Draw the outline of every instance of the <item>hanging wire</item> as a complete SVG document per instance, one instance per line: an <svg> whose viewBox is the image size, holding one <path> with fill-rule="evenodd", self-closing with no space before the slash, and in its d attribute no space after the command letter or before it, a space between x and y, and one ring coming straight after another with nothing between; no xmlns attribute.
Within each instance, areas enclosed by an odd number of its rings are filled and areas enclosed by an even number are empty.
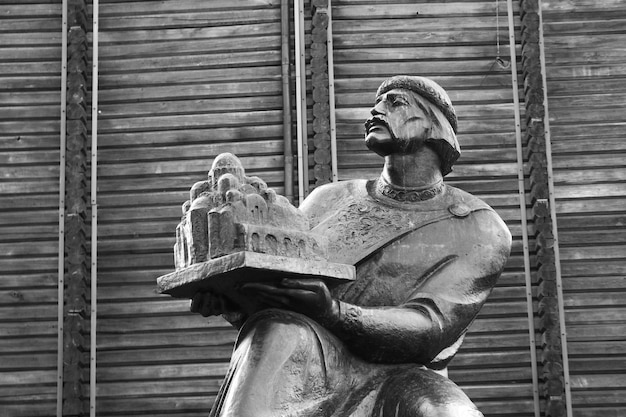
<svg viewBox="0 0 626 417"><path fill-rule="evenodd" d="M499 0L495 0L496 22L496 57L495 59L486 72L481 81L480 86L482 87L486 80L488 75L496 66L500 69L509 69L511 66L511 61L500 56L501 49L500 42L500 21L499 4Z"/></svg>
<svg viewBox="0 0 626 417"><path fill-rule="evenodd" d="M496 57L495 62L500 68L505 69L510 68L511 62L507 59L503 59L500 55L500 39L499 4L499 0L496 0L496 40Z"/></svg>
<svg viewBox="0 0 626 417"><path fill-rule="evenodd" d="M496 16L496 38L497 54L497 58L495 59L500 59L500 34L499 13L499 0L496 0L495 4Z"/></svg>

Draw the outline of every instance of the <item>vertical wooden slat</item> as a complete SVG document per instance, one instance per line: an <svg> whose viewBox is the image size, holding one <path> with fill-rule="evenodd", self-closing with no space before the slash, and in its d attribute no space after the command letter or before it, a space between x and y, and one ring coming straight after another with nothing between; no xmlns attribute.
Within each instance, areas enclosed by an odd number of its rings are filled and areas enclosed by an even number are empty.
<svg viewBox="0 0 626 417"><path fill-rule="evenodd" d="M330 126L330 144L331 162L332 182L337 182L338 180L337 142L336 121L336 115L334 73L333 39L332 20L332 0L328 0L328 17L327 42L328 68L328 78L330 117L329 116Z"/></svg>
<svg viewBox="0 0 626 417"><path fill-rule="evenodd" d="M306 77L305 54L304 4L303 0L296 0L294 11L295 52L296 102L297 123L298 139L298 174L299 195L298 202L302 202L307 195L309 187L308 170L308 141L307 118L306 111L307 107L306 96Z"/></svg>
<svg viewBox="0 0 626 417"><path fill-rule="evenodd" d="M91 273L90 292L90 340L89 393L90 417L96 417L97 371L97 336L98 300L98 190L98 147L99 75L99 0L93 0L92 19L93 31L92 44L92 86L91 119L91 188L90 196L91 206L91 262L90 269Z"/></svg>
<svg viewBox="0 0 626 417"><path fill-rule="evenodd" d="M313 116L314 169L315 187L332 181L331 155L330 90L329 86L328 45L329 34L328 27L330 21L328 0L312 0L311 37L312 41L310 46L311 56L310 64L312 83Z"/></svg>
<svg viewBox="0 0 626 417"><path fill-rule="evenodd" d="M66 140L66 120L67 98L67 45L68 39L67 34L68 26L67 22L68 12L68 0L62 0L62 32L61 37L62 41L61 54L61 88L60 95L61 99L60 142L59 151L60 155L59 162L59 225L58 254L58 275L57 302L58 308L57 312L58 322L57 351L57 390L56 417L62 417L63 413L63 384L64 350L63 336L64 332L63 328L64 320L64 289L65 261L64 257L65 239L65 215L65 162Z"/></svg>
<svg viewBox="0 0 626 417"><path fill-rule="evenodd" d="M531 197L534 229L536 242L536 263L539 286L538 291L539 304L538 313L542 339L541 360L542 368L541 377L542 381L541 394L545 404L544 408L547 416L559 417L565 415L567 407L564 392L563 355L561 350L562 340L559 323L563 321L563 317L559 314L559 301L557 293L557 270L554 241L553 217L550 212L549 196L550 192L549 179L547 133L549 129L545 126L549 122L547 117L544 79L545 69L542 62L540 3L535 0L523 0L520 5L523 11L522 20L522 47L525 84L526 125L530 170Z"/></svg>
<svg viewBox="0 0 626 417"><path fill-rule="evenodd" d="M519 88L517 62L516 58L510 61L512 83L513 99L514 103L516 147L518 168L517 170L521 221L525 283L529 338L530 358L530 362L532 375L533 397L533 405L535 417L540 417L540 408L538 382L538 377L535 334L533 292L530 262L530 255L528 231L525 179L525 175L522 138L521 131L521 107L519 95ZM515 45L516 44L513 7L512 0L507 0L507 9L509 38L510 56L516 56Z"/></svg>
<svg viewBox="0 0 626 417"><path fill-rule="evenodd" d="M289 27L290 20L289 15L289 0L281 0L281 72L282 82L283 112L284 170L285 197L291 202L293 202L293 191L294 187L293 180L293 168L292 125L291 108L290 77L290 53L289 40L290 36Z"/></svg>
<svg viewBox="0 0 626 417"><path fill-rule="evenodd" d="M543 31L542 2L539 0L538 10L539 22L539 47L542 79L544 98L543 96L544 114L544 126L547 179L548 183L548 196L553 238L552 246L554 257L557 302L559 318L559 324L563 370L565 398L566 413L568 417L572 417L572 403L570 383L568 351L567 344L567 336L564 309L563 288L560 255L560 246L558 234L558 222L557 217L553 167L550 122L549 104L547 86L544 36Z"/></svg>
<svg viewBox="0 0 626 417"><path fill-rule="evenodd" d="M64 346L63 359L64 367L63 416L81 416L85 411L84 383L82 370L85 365L84 356L87 346L84 335L88 313L87 300L87 272L86 233L85 226L87 211L86 171L87 163L87 127L86 123L87 91L87 13L85 0L70 0L68 4L68 13L67 18L68 30L66 140L64 175L65 181L65 229L64 332Z"/></svg>

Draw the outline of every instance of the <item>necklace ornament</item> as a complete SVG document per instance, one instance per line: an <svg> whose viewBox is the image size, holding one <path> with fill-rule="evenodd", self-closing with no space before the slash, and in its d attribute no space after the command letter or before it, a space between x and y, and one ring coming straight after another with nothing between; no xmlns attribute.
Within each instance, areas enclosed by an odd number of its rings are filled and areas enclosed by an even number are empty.
<svg viewBox="0 0 626 417"><path fill-rule="evenodd" d="M376 191L381 195L399 202L407 202L411 203L428 200L434 198L442 192L444 188L444 183L440 181L431 187L426 189L419 189L419 190L408 188L393 186L381 177L376 182Z"/></svg>

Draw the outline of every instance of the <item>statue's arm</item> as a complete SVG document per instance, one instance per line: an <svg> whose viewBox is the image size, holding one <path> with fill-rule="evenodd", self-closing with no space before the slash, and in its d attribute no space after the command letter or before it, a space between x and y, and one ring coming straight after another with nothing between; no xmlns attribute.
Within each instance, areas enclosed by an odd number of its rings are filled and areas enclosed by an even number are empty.
<svg viewBox="0 0 626 417"><path fill-rule="evenodd" d="M426 364L433 360L439 352L454 343L471 323L484 303L502 270L510 251L511 237L505 225L494 213L483 211L475 214L476 227L463 231L476 242L470 249L446 256L430 272L423 283L400 306L378 307L363 307L335 301L338 305L337 312L327 319L324 325L341 339L356 354L370 361L386 363L412 362Z"/></svg>

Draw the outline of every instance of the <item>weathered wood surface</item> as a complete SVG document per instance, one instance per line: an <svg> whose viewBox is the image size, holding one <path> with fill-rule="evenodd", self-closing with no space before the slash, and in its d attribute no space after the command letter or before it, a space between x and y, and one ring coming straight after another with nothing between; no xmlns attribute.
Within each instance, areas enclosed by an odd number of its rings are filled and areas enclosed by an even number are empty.
<svg viewBox="0 0 626 417"><path fill-rule="evenodd" d="M226 370L236 333L221 318L208 320L189 312L189 302L156 293L156 278L174 270L173 249L176 225L180 220L182 203L189 198L189 188L197 181L205 179L213 158L221 152L234 152L240 157L249 175L258 175L279 192L283 191L283 126L280 38L280 3L268 0L214 1L183 0L179 1L107 1L100 5L100 80L98 136L98 330L97 409L100 416L144 414L199 416L207 415Z"/></svg>
<svg viewBox="0 0 626 417"><path fill-rule="evenodd" d="M626 158L624 136L626 117L623 110L626 88L624 61L626 40L623 30L626 19L626 2L615 0L603 2L562 0L543 3L548 93L560 243L573 406L575 416L620 415L626 414L626 400L622 394L626 377L626 318L624 292L626 285L626 233L624 218L626 203Z"/></svg>
<svg viewBox="0 0 626 417"><path fill-rule="evenodd" d="M0 414L8 416L54 416L56 406L57 356L57 294L59 175L59 160L61 68L61 2L37 1L0 3L0 322Z"/></svg>

